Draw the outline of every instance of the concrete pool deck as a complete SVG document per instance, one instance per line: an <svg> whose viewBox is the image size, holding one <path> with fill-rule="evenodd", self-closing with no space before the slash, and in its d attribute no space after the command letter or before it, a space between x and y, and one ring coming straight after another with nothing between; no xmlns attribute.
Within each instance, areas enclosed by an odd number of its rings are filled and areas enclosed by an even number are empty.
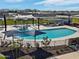
<svg viewBox="0 0 79 59"><path fill-rule="evenodd" d="M59 38L57 38L53 39L49 46L63 45L67 45L68 43L68 41L69 39L79 37L79 28L68 26L62 26L50 27L40 26L41 31L43 29L47 29L60 28L67 28L72 29L77 31L73 34L68 36L67 36ZM75 51L77 52L74 52L66 54L60 55L55 57L47 58L48 59L55 59L53 58L60 59L79 59L79 51ZM34 40L32 41L27 40L23 40L23 45L27 46L26 43L30 43L34 48ZM9 26L8 25L7 30L17 30L17 28L13 27L13 25ZM12 38L13 37L6 37L7 41L9 39L11 42ZM40 47L45 46L40 42L42 41L36 41L39 42L40 46ZM1 32L3 32L4 31L4 29L0 31L0 33L2 34L4 33L2 33ZM15 40L21 39L19 38L15 38ZM36 27L37 27L37 26L36 25ZM29 28L30 30L30 27ZM32 28L31 29L32 31Z"/></svg>
<svg viewBox="0 0 79 59"><path fill-rule="evenodd" d="M54 59L52 58L59 59L79 59L79 51L75 51L77 52L74 52L62 55L54 57L48 58L49 59Z"/></svg>

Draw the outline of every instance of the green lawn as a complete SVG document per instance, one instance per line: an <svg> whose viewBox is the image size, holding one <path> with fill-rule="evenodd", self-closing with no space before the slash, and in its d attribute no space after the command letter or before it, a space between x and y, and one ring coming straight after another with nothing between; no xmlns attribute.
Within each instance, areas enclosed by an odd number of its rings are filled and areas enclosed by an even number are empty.
<svg viewBox="0 0 79 59"><path fill-rule="evenodd" d="M0 59L6 59L6 57L5 56L0 54Z"/></svg>
<svg viewBox="0 0 79 59"><path fill-rule="evenodd" d="M79 18L74 18L76 17L72 18L72 23L74 23L79 24Z"/></svg>
<svg viewBox="0 0 79 59"><path fill-rule="evenodd" d="M16 22L18 24L32 24L32 20L19 21L17 19ZM12 25L16 23L11 19L8 19L7 22L8 25ZM40 20L40 24L44 23L48 23L50 21L46 20ZM0 25L3 24L5 24L3 23L5 22L0 20ZM34 23L37 23L39 21L35 20Z"/></svg>

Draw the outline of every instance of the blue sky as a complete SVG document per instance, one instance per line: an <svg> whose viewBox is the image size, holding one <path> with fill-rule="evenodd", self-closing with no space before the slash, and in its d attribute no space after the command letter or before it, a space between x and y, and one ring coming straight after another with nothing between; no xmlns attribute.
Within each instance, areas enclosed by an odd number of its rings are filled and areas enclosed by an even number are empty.
<svg viewBox="0 0 79 59"><path fill-rule="evenodd" d="M1 0L0 3L0 9L33 9L46 10L79 10L79 6L78 8L79 4L79 0Z"/></svg>

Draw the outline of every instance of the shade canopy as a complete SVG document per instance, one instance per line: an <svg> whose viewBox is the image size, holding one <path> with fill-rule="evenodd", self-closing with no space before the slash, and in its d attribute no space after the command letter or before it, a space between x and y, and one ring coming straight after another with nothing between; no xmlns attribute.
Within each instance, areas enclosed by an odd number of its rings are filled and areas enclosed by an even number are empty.
<svg viewBox="0 0 79 59"><path fill-rule="evenodd" d="M27 31L26 34L30 35L35 36L43 34L47 34L46 33L39 30L30 30L32 31Z"/></svg>
<svg viewBox="0 0 79 59"><path fill-rule="evenodd" d="M3 33L8 37L9 37L19 34L23 33L33 36L41 35L42 34L46 34L46 33L39 30L33 30L29 31L31 30L23 32L18 30L11 30L2 32Z"/></svg>
<svg viewBox="0 0 79 59"><path fill-rule="evenodd" d="M0 20L4 20L4 18L0 18Z"/></svg>
<svg viewBox="0 0 79 59"><path fill-rule="evenodd" d="M14 36L15 35L21 33L20 31L16 30L11 30L2 32L3 33L8 37Z"/></svg>
<svg viewBox="0 0 79 59"><path fill-rule="evenodd" d="M46 18L46 19L49 18L53 18L54 15L50 14L33 14L34 17L39 18L43 18L41 19Z"/></svg>
<svg viewBox="0 0 79 59"><path fill-rule="evenodd" d="M14 19L21 19L26 20L30 18L36 19L41 18L53 18L53 16L48 14L48 15L36 14L31 15L33 14L29 15L19 15L14 17Z"/></svg>
<svg viewBox="0 0 79 59"><path fill-rule="evenodd" d="M32 15L17 15L19 16L15 16L14 19L21 19L26 20L30 18L37 18Z"/></svg>

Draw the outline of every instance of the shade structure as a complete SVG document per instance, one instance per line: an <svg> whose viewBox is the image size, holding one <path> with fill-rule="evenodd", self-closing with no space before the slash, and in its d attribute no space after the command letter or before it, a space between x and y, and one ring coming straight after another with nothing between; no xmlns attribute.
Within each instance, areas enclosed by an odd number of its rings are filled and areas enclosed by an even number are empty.
<svg viewBox="0 0 79 59"><path fill-rule="evenodd" d="M33 36L34 36L35 42L36 40L36 36L43 34L47 34L46 33L39 30L30 30L32 31L27 31L26 34Z"/></svg>
<svg viewBox="0 0 79 59"><path fill-rule="evenodd" d="M34 24L34 20L38 20L38 31L40 28L39 29L40 26L40 18L47 18L45 19L49 18L53 18L52 15L46 14L47 15L43 14L44 15L40 14L32 14L30 15L19 15L14 17L15 21L16 19L25 20L32 19L33 21L33 26Z"/></svg>
<svg viewBox="0 0 79 59"><path fill-rule="evenodd" d="M32 15L19 15L17 16L16 16L13 18L16 24L16 20L20 20L24 22L26 21L24 20L27 20L32 19L33 21L32 22L34 26L34 19L35 19L37 18Z"/></svg>
<svg viewBox="0 0 79 59"><path fill-rule="evenodd" d="M0 20L4 20L4 18L0 18Z"/></svg>
<svg viewBox="0 0 79 59"><path fill-rule="evenodd" d="M14 35L22 33L20 31L16 30L10 30L8 31L1 32L3 33L8 37L14 36Z"/></svg>
<svg viewBox="0 0 79 59"><path fill-rule="evenodd" d="M14 36L17 34L22 33L16 30L9 30L11 31L7 31L1 32L5 34L5 36L10 37L12 37L13 45L14 43ZM5 37L4 36L4 38L5 38Z"/></svg>
<svg viewBox="0 0 79 59"><path fill-rule="evenodd" d="M30 18L37 18L32 15L17 15L19 16L15 16L14 19L21 19L26 20Z"/></svg>

